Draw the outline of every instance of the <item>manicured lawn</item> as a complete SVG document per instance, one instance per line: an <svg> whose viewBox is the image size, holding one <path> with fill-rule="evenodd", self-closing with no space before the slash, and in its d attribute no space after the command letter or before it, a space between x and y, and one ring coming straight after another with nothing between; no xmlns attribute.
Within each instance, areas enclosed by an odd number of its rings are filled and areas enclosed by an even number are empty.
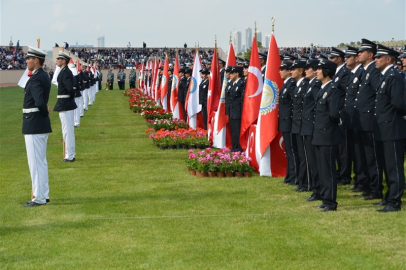
<svg viewBox="0 0 406 270"><path fill-rule="evenodd" d="M187 150L160 150L153 146L145 133L147 127L142 117L128 110L128 101L119 90L98 92L95 104L87 110L79 128L75 129L77 162L62 164L61 126L57 112L51 114L53 132L49 136L47 152L50 182L50 204L30 209L20 207L30 198L31 186L23 135L21 134L23 89L15 86L0 89L0 269L406 269L406 211L386 214L376 213L370 201L354 198L352 192L339 188L338 212L321 213L315 208L320 202L309 203L304 200L310 193L293 193L292 188L277 183L283 179L254 176L250 178L197 178L186 171L185 160L188 155ZM51 109L56 101L56 87L52 86L50 103Z"/></svg>

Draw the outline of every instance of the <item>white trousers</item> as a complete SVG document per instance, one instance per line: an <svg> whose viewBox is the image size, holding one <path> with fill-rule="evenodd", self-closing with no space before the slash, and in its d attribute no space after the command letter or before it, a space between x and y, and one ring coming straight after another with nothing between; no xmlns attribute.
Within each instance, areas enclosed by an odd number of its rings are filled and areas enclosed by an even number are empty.
<svg viewBox="0 0 406 270"><path fill-rule="evenodd" d="M95 85L96 93L96 95L99 91L99 81L96 81Z"/></svg>
<svg viewBox="0 0 406 270"><path fill-rule="evenodd" d="M83 90L82 94L84 107L83 106L84 110L88 110L88 102L89 88L84 90Z"/></svg>
<svg viewBox="0 0 406 270"><path fill-rule="evenodd" d="M94 100L95 92L94 85L90 87L88 93L88 105L92 105Z"/></svg>
<svg viewBox="0 0 406 270"><path fill-rule="evenodd" d="M69 110L71 111L65 111L59 112L59 116L61 121L62 127L62 131L63 139L65 143L65 159L71 160L76 157L75 156L75 145L74 124L74 110Z"/></svg>
<svg viewBox="0 0 406 270"><path fill-rule="evenodd" d="M77 107L74 111L74 126L80 126L80 116L83 108L83 102L82 97L75 97L75 99L74 99L77 106Z"/></svg>
<svg viewBox="0 0 406 270"><path fill-rule="evenodd" d="M49 199L49 189L48 166L46 158L46 152L48 136L50 134L32 134L30 135L24 135L26 147L28 163L31 177L32 185L32 189L34 198L33 201L40 204L45 204L47 199Z"/></svg>

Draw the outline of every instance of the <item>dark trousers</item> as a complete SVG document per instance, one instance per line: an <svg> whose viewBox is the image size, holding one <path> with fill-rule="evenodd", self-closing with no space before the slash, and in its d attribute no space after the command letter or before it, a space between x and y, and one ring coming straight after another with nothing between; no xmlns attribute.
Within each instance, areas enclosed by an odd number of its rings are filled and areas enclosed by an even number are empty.
<svg viewBox="0 0 406 270"><path fill-rule="evenodd" d="M372 193L378 196L382 194L383 187L382 183L383 175L382 161L380 160L382 156L382 152L377 149L376 143L374 139L374 133L369 131L359 131L360 143L365 156L366 161L367 175L363 188L365 192Z"/></svg>
<svg viewBox="0 0 406 270"><path fill-rule="evenodd" d="M204 103L200 105L202 105L202 112L204 124L204 129L207 130L207 105L208 104Z"/></svg>
<svg viewBox="0 0 406 270"><path fill-rule="evenodd" d="M230 129L232 142L232 151L242 151L242 149L240 145L240 133L241 123L241 119L231 119L230 117L229 121L230 125Z"/></svg>
<svg viewBox="0 0 406 270"><path fill-rule="evenodd" d="M337 182L336 165L335 161L338 156L338 145L327 146L323 146L315 145L316 152L316 156L318 163L318 169L320 180L322 187L322 192L323 204L327 207L334 209L336 209L338 204L336 200L337 196Z"/></svg>
<svg viewBox="0 0 406 270"><path fill-rule="evenodd" d="M297 177L298 181L298 188L302 190L309 190L309 186L310 186L309 182L308 171L308 164L306 151L304 143L303 138L304 137L299 134L294 134L292 135L296 138L297 150L298 154L299 168Z"/></svg>
<svg viewBox="0 0 406 270"><path fill-rule="evenodd" d="M297 176L298 174L298 155L297 150L296 139L294 138L290 132L282 132L285 148L285 152L287 160L287 167L286 176L284 182L293 185L293 184L297 184L298 180Z"/></svg>
<svg viewBox="0 0 406 270"><path fill-rule="evenodd" d="M341 126L340 125L340 129L342 133L344 138L338 147L339 147L339 153L338 162L339 166L338 172L339 174L338 181L342 183L343 184L348 184L351 182L352 162L353 158L352 155L353 143L351 130L346 129Z"/></svg>
<svg viewBox="0 0 406 270"><path fill-rule="evenodd" d="M130 87L131 89L135 88L135 81L131 82L133 81L130 81Z"/></svg>
<svg viewBox="0 0 406 270"><path fill-rule="evenodd" d="M304 144L306 151L307 154L308 168L310 180L310 190L312 190L313 191L312 196L316 198L321 198L321 186L318 171L318 162L316 156L315 147L312 143L313 136L307 135L308 136L304 136Z"/></svg>
<svg viewBox="0 0 406 270"><path fill-rule="evenodd" d="M383 166L385 169L386 182L388 186L387 194L385 194L385 198L390 206L395 207L400 207L402 202L401 203L401 198L404 192L405 182L404 159L404 139L400 140L380 142L377 142L379 149L382 149L383 153L382 157Z"/></svg>
<svg viewBox="0 0 406 270"><path fill-rule="evenodd" d="M185 107L185 101L181 101L181 103L180 101L181 105L185 121L186 122L187 122L187 118L188 119Z"/></svg>
<svg viewBox="0 0 406 270"><path fill-rule="evenodd" d="M111 82L110 85L109 90L113 90L113 82Z"/></svg>
<svg viewBox="0 0 406 270"><path fill-rule="evenodd" d="M354 185L359 188L362 189L367 181L366 179L367 177L368 171L366 159L365 154L360 137L359 132L355 130L352 130L353 141L354 147L354 175L355 173L354 181Z"/></svg>
<svg viewBox="0 0 406 270"><path fill-rule="evenodd" d="M102 87L102 82L100 80L98 86L99 89L97 90L103 90L101 89Z"/></svg>

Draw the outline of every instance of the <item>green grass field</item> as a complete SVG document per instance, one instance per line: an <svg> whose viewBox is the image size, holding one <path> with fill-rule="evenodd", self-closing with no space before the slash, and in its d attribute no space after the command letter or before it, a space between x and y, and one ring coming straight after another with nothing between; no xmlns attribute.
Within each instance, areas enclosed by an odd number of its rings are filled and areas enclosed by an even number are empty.
<svg viewBox="0 0 406 270"><path fill-rule="evenodd" d="M98 92L94 105L87 110L79 128L75 129L77 162L62 164L61 126L57 112L51 114L53 132L49 135L47 155L50 183L50 204L29 209L20 206L30 199L31 186L23 136L21 132L22 118L23 89L16 87L0 88L0 204L0 269L382 269L406 269L406 211L384 214L375 212L376 208L368 201L353 197L353 193L340 187L338 193L338 212L321 213L315 208L320 202L309 203L304 200L310 193L293 193L292 188L277 183L282 179L255 176L251 178L197 178L186 171L185 160L188 155L187 150L160 150L153 146L145 133L146 125L141 116L133 113L128 108L128 101L119 90ZM52 109L56 101L56 89L53 85L49 104Z"/></svg>

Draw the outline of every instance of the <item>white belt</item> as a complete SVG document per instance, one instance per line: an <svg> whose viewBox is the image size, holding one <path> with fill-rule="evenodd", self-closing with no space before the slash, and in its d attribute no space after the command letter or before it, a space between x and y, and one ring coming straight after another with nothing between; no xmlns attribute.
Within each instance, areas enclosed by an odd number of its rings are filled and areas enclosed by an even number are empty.
<svg viewBox="0 0 406 270"><path fill-rule="evenodd" d="M27 109L21 109L23 110L23 114L24 113L38 112L40 110L37 108L31 108Z"/></svg>
<svg viewBox="0 0 406 270"><path fill-rule="evenodd" d="M57 95L57 98L70 98L70 95Z"/></svg>

